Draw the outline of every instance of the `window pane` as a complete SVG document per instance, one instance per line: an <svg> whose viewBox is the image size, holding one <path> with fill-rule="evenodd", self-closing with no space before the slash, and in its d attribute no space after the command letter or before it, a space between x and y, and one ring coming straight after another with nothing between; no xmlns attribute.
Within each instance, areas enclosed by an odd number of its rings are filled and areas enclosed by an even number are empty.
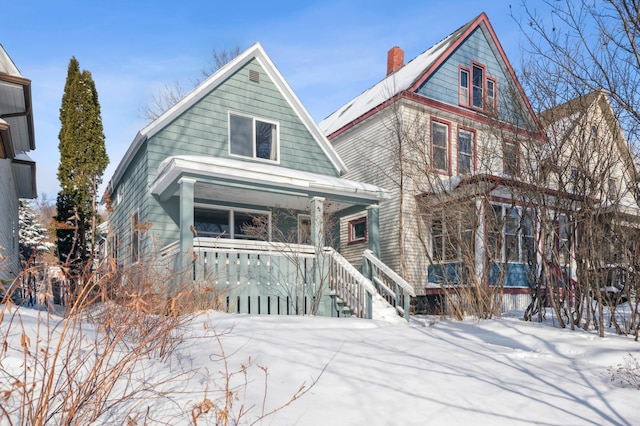
<svg viewBox="0 0 640 426"><path fill-rule="evenodd" d="M473 84L473 106L479 108L483 108L483 92L484 72L482 68L475 66L473 68L472 82Z"/></svg>
<svg viewBox="0 0 640 426"><path fill-rule="evenodd" d="M271 123L262 122L256 120L256 154L257 158L269 159L272 160L277 160L276 145L276 125Z"/></svg>
<svg viewBox="0 0 640 426"><path fill-rule="evenodd" d="M352 224L352 228L353 240L358 240L365 239L366 237L366 221L362 220L362 221L355 222Z"/></svg>
<svg viewBox="0 0 640 426"><path fill-rule="evenodd" d="M229 215L228 211L204 209L195 208L194 211L194 225L199 236L208 237L213 237L230 238Z"/></svg>
<svg viewBox="0 0 640 426"><path fill-rule="evenodd" d="M463 131L459 131L458 138L459 136L459 144L458 149L459 163L458 168L459 166L458 174L464 174L472 172L473 147L473 134L469 132Z"/></svg>
<svg viewBox="0 0 640 426"><path fill-rule="evenodd" d="M432 141L433 163L433 167L440 170L448 170L448 148L447 137L448 127L442 123L432 122Z"/></svg>
<svg viewBox="0 0 640 426"><path fill-rule="evenodd" d="M513 176L517 176L518 161L517 152L517 148L514 144L510 143L505 143L503 147L503 170L506 175Z"/></svg>
<svg viewBox="0 0 640 426"><path fill-rule="evenodd" d="M490 80L487 80L487 94L488 98L494 98L495 94L494 82Z"/></svg>
<svg viewBox="0 0 640 426"><path fill-rule="evenodd" d="M230 115L230 151L232 154L250 157L253 157L253 148L252 144L253 138L253 120L250 118L234 115Z"/></svg>
<svg viewBox="0 0 640 426"><path fill-rule="evenodd" d="M238 239L259 240L266 240L268 237L268 216L264 215L254 214L242 212L234 212L234 238Z"/></svg>
<svg viewBox="0 0 640 426"><path fill-rule="evenodd" d="M468 88L468 72L465 70L461 70L460 75L460 83L461 87L466 88Z"/></svg>

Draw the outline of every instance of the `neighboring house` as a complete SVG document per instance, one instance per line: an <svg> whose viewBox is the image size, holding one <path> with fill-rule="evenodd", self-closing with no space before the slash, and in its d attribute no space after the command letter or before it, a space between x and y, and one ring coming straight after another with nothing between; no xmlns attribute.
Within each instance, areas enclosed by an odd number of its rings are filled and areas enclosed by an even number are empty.
<svg viewBox="0 0 640 426"><path fill-rule="evenodd" d="M548 179L548 189L558 191L555 198L547 197L547 206L554 206L557 226L558 256L548 256L547 263L565 273L574 281L581 279L604 282L608 279L593 273L594 269L609 270L613 268L638 269L640 210L638 206L638 171L627 141L605 91L597 90L540 113L539 120L544 127L548 139L540 157L540 170Z"/></svg>
<svg viewBox="0 0 640 426"><path fill-rule="evenodd" d="M527 247L532 225L492 231L487 221L490 212L503 224L510 216L526 222L525 209L513 201L513 188L517 186L522 156L526 155L527 145L541 143L544 134L486 15L484 12L406 64L403 51L396 46L387 53L387 77L327 117L319 126L345 161L350 172L344 177L385 187L391 191L391 199L380 206L380 259L405 278L414 288L421 306L425 303L432 307L439 302L446 288L467 282L461 264L471 265L475 276L490 285L501 284L504 309L527 306L529 299L530 252ZM342 221L341 230L350 240L341 239L342 249L357 259L358 228L366 227L366 216L355 213ZM463 242L471 259L464 259ZM515 241L519 244L511 251L507 245ZM501 246L490 249L491 241Z"/></svg>
<svg viewBox="0 0 640 426"><path fill-rule="evenodd" d="M229 310L254 313L316 313L337 316L336 307L328 302L329 292L350 298L335 287L348 281L363 288L368 282L334 250L327 246L338 232L326 219L329 215L338 218L355 211L367 210L370 223L377 223L378 202L389 197L381 187L341 178L347 168L260 45L256 43L217 71L174 106L139 132L116 169L107 189L113 210L109 217L110 231L108 250L122 270L139 265L147 266L154 256L159 256L176 272L187 270L188 281L215 283L219 295ZM375 254L378 250L377 225L358 230L357 238L366 239L368 246ZM359 315L367 316L361 312L362 300L349 304ZM332 273L320 270L326 266Z"/></svg>
<svg viewBox="0 0 640 426"><path fill-rule="evenodd" d="M35 170L35 163L26 153L35 149L35 144L31 96L31 81L23 77L2 46L0 44L0 210L2 217L0 221L0 279L10 279L16 277L21 270L18 233L19 215L18 200L21 198L32 199L37 197Z"/></svg>

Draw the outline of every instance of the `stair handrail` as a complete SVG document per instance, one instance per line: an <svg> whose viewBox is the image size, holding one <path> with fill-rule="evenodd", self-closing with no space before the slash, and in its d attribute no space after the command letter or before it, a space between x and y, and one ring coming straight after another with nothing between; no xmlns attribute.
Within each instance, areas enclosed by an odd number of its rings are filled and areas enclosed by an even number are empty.
<svg viewBox="0 0 640 426"><path fill-rule="evenodd" d="M382 296L386 299L391 298L394 306L400 315L408 321L409 317L410 297L416 297L416 293L411 285L399 275L379 259L375 255L372 251L367 249L363 253L363 258L365 262L365 274L380 290L384 290L388 297ZM381 273L387 277L395 284L395 289L390 288L378 277L378 273Z"/></svg>
<svg viewBox="0 0 640 426"><path fill-rule="evenodd" d="M373 297L377 292L375 286L356 268L339 253L334 249L330 247L325 247L324 251L329 255L334 264L351 277L358 287L358 301L361 306L352 306L353 294L346 294L344 286L337 284L338 276L337 271L332 270L331 289L336 292L336 295L344 300L351 309L356 311L358 315L368 319L372 319L373 303Z"/></svg>

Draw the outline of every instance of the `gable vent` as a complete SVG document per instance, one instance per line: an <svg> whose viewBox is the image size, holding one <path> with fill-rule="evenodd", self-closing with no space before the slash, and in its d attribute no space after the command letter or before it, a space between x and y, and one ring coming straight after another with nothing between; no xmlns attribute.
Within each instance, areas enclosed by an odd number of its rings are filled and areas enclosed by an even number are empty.
<svg viewBox="0 0 640 426"><path fill-rule="evenodd" d="M258 71L254 70L249 70L249 81L257 83L261 82L260 81L260 74Z"/></svg>

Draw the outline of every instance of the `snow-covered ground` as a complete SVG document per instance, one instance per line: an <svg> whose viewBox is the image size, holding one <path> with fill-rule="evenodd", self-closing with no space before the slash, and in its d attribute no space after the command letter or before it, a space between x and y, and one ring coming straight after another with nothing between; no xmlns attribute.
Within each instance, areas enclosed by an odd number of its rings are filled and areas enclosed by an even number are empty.
<svg viewBox="0 0 640 426"><path fill-rule="evenodd" d="M640 344L631 338L613 335L600 339L595 333L554 328L550 320L544 324L524 322L515 316L495 320L455 322L428 317L413 317L410 323L368 320L305 317L229 315L210 311L196 316L183 331L184 340L174 352L175 356L164 364L146 359L141 365L146 373L158 378L176 377L157 388L168 394L136 402L140 413L151 407L148 424L192 424L193 409L204 401L219 398L224 387L223 364L220 357L222 346L230 370L246 369L232 378L235 415L241 407L248 412L240 424L249 424L261 413L287 403L303 384L307 392L259 423L273 425L515 425L519 424L570 425L640 424L640 390L611 381L611 372L631 356L640 359ZM20 343L18 335L14 334L0 360L0 369L21 364ZM39 312L21 307L20 312L25 333L35 335ZM216 424L210 411L201 415L197 424ZM104 423L122 424L115 411ZM8 322L6 314L0 331L4 337ZM0 389L6 386L0 379Z"/></svg>

